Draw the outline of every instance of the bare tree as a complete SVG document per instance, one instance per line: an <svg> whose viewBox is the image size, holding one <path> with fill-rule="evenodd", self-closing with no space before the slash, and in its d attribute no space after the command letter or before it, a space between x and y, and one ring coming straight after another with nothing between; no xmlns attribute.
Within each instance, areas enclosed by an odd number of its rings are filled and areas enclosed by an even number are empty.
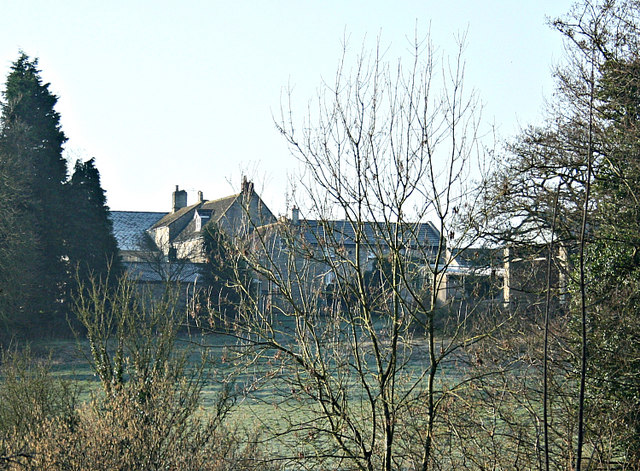
<svg viewBox="0 0 640 471"><path fill-rule="evenodd" d="M480 304L452 300L452 295L464 296L450 286L456 258L475 241L469 235L474 219L474 202L465 197L470 167L481 152L478 141L479 109L475 96L463 88L462 43L455 58L438 60L429 42L415 41L411 66L386 63L379 47L371 54L362 54L349 72L346 48L333 84L324 86L306 122L298 127L290 109L284 110L278 127L302 166L292 217L267 226L253 227L250 237L236 242L236 257L255 274L253 283L246 285L235 321L229 331L239 339L240 352L258 369L251 390L268 381L276 420L265 420L284 450L295 450L286 456L304 466L328 465L361 469L432 469L455 461L455 453L443 453L448 432L441 409L464 395L473 379L465 374L468 365L477 361L469 351L499 327L501 321L486 314L480 323Z"/></svg>

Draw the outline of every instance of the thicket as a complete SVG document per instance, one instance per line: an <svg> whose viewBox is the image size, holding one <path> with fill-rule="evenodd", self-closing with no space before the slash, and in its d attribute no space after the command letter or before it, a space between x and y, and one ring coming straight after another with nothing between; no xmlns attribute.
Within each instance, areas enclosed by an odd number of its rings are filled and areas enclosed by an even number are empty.
<svg viewBox="0 0 640 471"><path fill-rule="evenodd" d="M541 412L531 415L541 422L540 434L531 443L541 443L541 464L547 469L562 468L637 469L639 457L637 395L639 388L636 365L638 332L636 273L637 269L638 159L636 132L638 121L638 76L634 69L638 59L639 5L633 1L587 1L576 4L568 15L553 22L553 26L564 36L567 54L564 63L556 69L557 91L549 107L547 122L528 128L510 143L504 160L486 186L486 201L492 202L488 220L493 221L489 236L518 248L534 247L547 267L546 296L540 298L537 309L541 314L522 327L531 340L526 358L529 372L535 372L514 391ZM537 311L535 306L524 305L523 315Z"/></svg>

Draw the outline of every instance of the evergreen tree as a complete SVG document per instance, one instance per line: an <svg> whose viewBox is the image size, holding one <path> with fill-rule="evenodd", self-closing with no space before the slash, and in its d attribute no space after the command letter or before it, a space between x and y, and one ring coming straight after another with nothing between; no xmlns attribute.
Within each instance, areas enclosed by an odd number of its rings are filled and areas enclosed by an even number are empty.
<svg viewBox="0 0 640 471"><path fill-rule="evenodd" d="M93 158L85 162L77 161L71 178L68 184L68 197L70 214L68 219L70 231L68 238L67 247L69 261L72 271L76 269L81 282L92 277L106 279L107 272L111 271L111 279L115 279L122 270L122 266L119 258L117 243L113 233L113 225L108 215L109 209L106 203L105 193L100 183L100 175Z"/></svg>
<svg viewBox="0 0 640 471"><path fill-rule="evenodd" d="M29 177L23 169L19 159L0 150L0 343L4 332L12 332L24 315L25 309L33 304L33 300L37 298L38 262L36 247L35 218L28 212L29 202L22 197L22 190L26 185Z"/></svg>
<svg viewBox="0 0 640 471"><path fill-rule="evenodd" d="M597 236L589 251L588 267L590 278L591 301L594 307L591 322L592 345L590 371L592 396L600 400L593 400L592 408L599 425L613 428L616 432L614 444L618 452L630 462L634 469L640 465L640 345L640 321L638 315L640 309L640 62L638 58L608 60L602 68L602 77L599 84L599 98L603 101L602 114L605 124L603 156L594 193L597 200Z"/></svg>
<svg viewBox="0 0 640 471"><path fill-rule="evenodd" d="M9 313L13 316L20 316L22 322L47 328L47 321L55 321L51 314L62 311L68 276L64 247L65 234L64 209L64 183L67 178L67 168L62 153L66 137L60 126L60 114L54 109L58 98L49 91L49 84L42 81L37 59L32 60L26 54L21 53L7 78L0 120L0 154L6 175L14 184L2 190L9 195L10 208L5 205L5 210L12 213L13 225L24 231L20 236L26 244L31 244L28 264L20 268L37 276L24 278L24 286L7 286L9 290L24 290L24 294L16 295L22 298L20 312ZM16 252L21 254L14 263L25 263L24 245L18 243L22 248Z"/></svg>

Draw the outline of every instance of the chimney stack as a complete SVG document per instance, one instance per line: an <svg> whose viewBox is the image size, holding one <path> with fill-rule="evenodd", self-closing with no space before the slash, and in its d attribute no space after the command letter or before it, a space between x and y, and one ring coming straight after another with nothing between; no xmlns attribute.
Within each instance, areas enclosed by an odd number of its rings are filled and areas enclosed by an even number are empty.
<svg viewBox="0 0 640 471"><path fill-rule="evenodd" d="M198 191L198 203L200 203L204 202L203 193L202 191Z"/></svg>
<svg viewBox="0 0 640 471"><path fill-rule="evenodd" d="M179 190L179 186L177 184L175 190L172 194L172 212L176 213L175 212L182 208L187 206L187 192L184 190Z"/></svg>
<svg viewBox="0 0 640 471"><path fill-rule="evenodd" d="M292 209L291 225L299 225L299 210L296 205Z"/></svg>
<svg viewBox="0 0 640 471"><path fill-rule="evenodd" d="M253 182L247 180L246 176L242 177L241 189L241 193L246 195L250 194L253 190Z"/></svg>

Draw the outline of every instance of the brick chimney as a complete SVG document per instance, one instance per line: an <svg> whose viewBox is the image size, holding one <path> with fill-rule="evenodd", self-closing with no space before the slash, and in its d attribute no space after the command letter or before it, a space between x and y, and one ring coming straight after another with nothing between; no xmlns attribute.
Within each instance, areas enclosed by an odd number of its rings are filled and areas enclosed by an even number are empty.
<svg viewBox="0 0 640 471"><path fill-rule="evenodd" d="M203 192L202 191L198 191L198 203L200 203L204 202Z"/></svg>
<svg viewBox="0 0 640 471"><path fill-rule="evenodd" d="M172 194L172 212L175 212L182 208L187 206L187 192L184 190L179 190L179 186L177 184L175 190Z"/></svg>

